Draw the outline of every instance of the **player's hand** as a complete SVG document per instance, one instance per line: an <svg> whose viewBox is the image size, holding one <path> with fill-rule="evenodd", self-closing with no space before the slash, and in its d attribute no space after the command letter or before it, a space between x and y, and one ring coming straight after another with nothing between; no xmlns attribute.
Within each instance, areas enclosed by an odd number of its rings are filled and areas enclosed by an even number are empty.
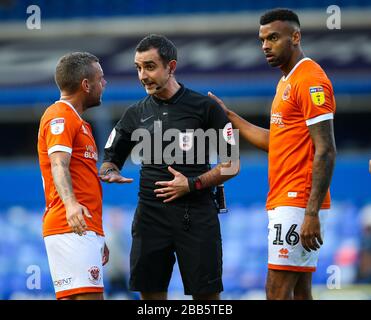
<svg viewBox="0 0 371 320"><path fill-rule="evenodd" d="M154 190L158 198L167 198L162 202L166 203L174 200L182 196L190 191L188 183L188 179L182 174L169 166L168 169L174 176L174 179L170 181L159 181L154 184L157 186L163 187Z"/></svg>
<svg viewBox="0 0 371 320"><path fill-rule="evenodd" d="M309 252L312 250L318 250L323 243L323 241L321 235L320 222L318 214L316 215L310 215L306 214L304 217L304 220L301 228L300 235L301 242L305 250Z"/></svg>
<svg viewBox="0 0 371 320"><path fill-rule="evenodd" d="M106 246L106 242L104 245L104 249L102 259L102 264L103 266L108 263L109 259L109 250L107 244Z"/></svg>
<svg viewBox="0 0 371 320"><path fill-rule="evenodd" d="M105 175L103 174L99 175L100 180L104 182L111 183L129 183L133 182L133 179L131 178L127 178L122 176L119 172L115 171L112 171Z"/></svg>
<svg viewBox="0 0 371 320"><path fill-rule="evenodd" d="M218 103L223 109L228 116L229 111L230 111L221 99L216 96L211 92L209 90L208 95L208 96Z"/></svg>
<svg viewBox="0 0 371 320"><path fill-rule="evenodd" d="M92 218L87 208L84 206L75 201L71 201L65 204L66 212L66 217L68 225L72 228L73 232L81 236L86 234L87 226L84 217L84 215L90 219Z"/></svg>

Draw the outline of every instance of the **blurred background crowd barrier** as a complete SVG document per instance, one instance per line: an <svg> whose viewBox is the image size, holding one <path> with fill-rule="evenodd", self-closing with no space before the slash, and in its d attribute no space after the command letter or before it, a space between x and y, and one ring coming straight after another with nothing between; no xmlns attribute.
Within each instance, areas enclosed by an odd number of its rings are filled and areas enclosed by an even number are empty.
<svg viewBox="0 0 371 320"><path fill-rule="evenodd" d="M335 128L338 156L331 189L333 205L325 230L325 242L321 250L318 268L313 277L315 299L371 299L371 182L368 170L371 148L371 1L288 1L193 0L183 1L161 0L105 0L45 1L0 0L0 218L0 299L55 299L41 232L44 199L36 149L39 118L46 107L59 98L53 76L58 57L70 51L90 51L99 57L108 82L101 107L87 111L85 117L93 126L101 158L106 140L112 128L129 105L146 95L137 78L133 62L135 44L148 33L161 33L173 40L179 51L177 79L188 87L205 94L210 90L222 98L231 108L255 124L268 127L270 106L281 71L268 67L261 50L258 36L259 16L267 10L278 6L295 9L302 21L302 45L306 54L321 64L333 82L337 103ZM241 141L241 174L225 184L229 213L220 216L223 234L225 299L263 299L267 260L267 217L264 207L267 190L267 156ZM111 249L111 260L104 272L108 298L137 299L137 295L127 291L131 223L137 199L139 168L128 161L123 171L125 176L135 178L134 184L124 186L104 185L104 221L108 244ZM170 298L183 299L183 294L179 271L175 268L169 294ZM341 12L340 29L329 29L327 23L332 11L327 12L330 5L337 5ZM39 29L29 28L37 22L26 9L33 5L39 6L41 16ZM31 16L31 24L26 23Z"/></svg>

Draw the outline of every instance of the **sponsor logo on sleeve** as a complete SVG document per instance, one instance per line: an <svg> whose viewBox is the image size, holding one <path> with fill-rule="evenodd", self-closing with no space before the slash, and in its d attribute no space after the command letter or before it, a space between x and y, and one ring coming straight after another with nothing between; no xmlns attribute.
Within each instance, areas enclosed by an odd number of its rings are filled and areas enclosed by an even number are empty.
<svg viewBox="0 0 371 320"><path fill-rule="evenodd" d="M64 126L65 122L64 118L56 118L52 120L51 120L50 124L51 132L53 135L57 135L61 134L64 130Z"/></svg>
<svg viewBox="0 0 371 320"><path fill-rule="evenodd" d="M223 137L225 141L229 144L234 145L236 144L234 136L233 129L231 122L228 122L223 129Z"/></svg>
<svg viewBox="0 0 371 320"><path fill-rule="evenodd" d="M312 102L316 105L319 106L323 105L325 102L325 97L324 90L322 86L315 86L309 88Z"/></svg>

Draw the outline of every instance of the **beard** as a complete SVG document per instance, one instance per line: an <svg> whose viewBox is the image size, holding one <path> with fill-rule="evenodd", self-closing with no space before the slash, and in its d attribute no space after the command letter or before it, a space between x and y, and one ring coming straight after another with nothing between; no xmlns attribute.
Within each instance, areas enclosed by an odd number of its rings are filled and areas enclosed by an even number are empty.
<svg viewBox="0 0 371 320"><path fill-rule="evenodd" d="M97 97L89 97L86 101L86 109L99 106L99 104L100 106L102 102L101 97L101 95Z"/></svg>

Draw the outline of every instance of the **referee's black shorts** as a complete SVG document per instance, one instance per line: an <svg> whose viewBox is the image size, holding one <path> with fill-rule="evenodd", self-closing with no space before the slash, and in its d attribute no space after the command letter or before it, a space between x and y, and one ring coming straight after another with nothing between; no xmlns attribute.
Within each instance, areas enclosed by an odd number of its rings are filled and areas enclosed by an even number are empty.
<svg viewBox="0 0 371 320"><path fill-rule="evenodd" d="M185 295L208 294L217 293L223 291L222 276L222 245L219 220L215 204L211 201L204 204L187 202L181 203L171 203L165 204L160 201L139 201L132 225L132 244L130 256L130 290L144 292L166 292L168 287L176 258L177 258L184 287Z"/></svg>

